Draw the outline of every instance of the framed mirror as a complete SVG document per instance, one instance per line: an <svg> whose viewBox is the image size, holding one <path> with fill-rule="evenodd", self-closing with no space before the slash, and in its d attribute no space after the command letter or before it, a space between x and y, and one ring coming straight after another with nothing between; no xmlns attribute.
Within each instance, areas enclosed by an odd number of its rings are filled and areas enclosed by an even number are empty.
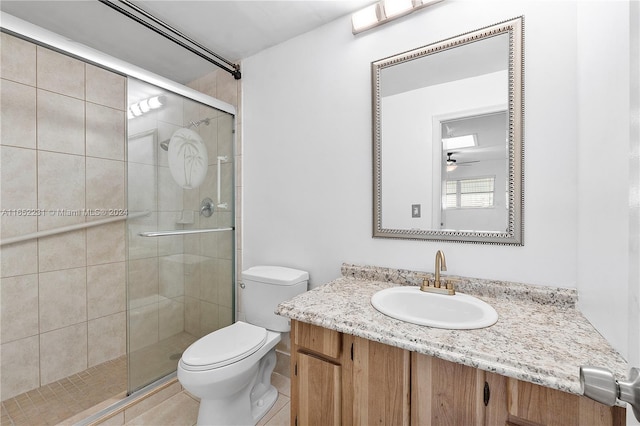
<svg viewBox="0 0 640 426"><path fill-rule="evenodd" d="M523 140L524 84L523 16L423 47L372 62L373 101L373 237L413 239L511 245L523 245Z"/></svg>

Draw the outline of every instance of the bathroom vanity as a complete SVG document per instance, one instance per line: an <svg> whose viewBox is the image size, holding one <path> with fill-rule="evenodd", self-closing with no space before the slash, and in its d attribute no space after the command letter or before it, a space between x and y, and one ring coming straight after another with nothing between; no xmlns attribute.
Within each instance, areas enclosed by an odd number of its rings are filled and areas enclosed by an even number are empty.
<svg viewBox="0 0 640 426"><path fill-rule="evenodd" d="M589 364L604 365L620 377L626 376L627 364L575 308L576 296L574 290L528 286L520 284L461 279L458 291L476 296L492 305L499 314L498 322L490 327L473 330L448 330L415 325L388 317L375 310L370 303L371 296L379 290L393 286L417 284L425 274L380 268L343 265L343 277L279 305L277 313L292 319L291 345L291 425L359 425L379 424L398 425L624 425L625 408L605 406L582 396L579 380L579 366Z"/></svg>

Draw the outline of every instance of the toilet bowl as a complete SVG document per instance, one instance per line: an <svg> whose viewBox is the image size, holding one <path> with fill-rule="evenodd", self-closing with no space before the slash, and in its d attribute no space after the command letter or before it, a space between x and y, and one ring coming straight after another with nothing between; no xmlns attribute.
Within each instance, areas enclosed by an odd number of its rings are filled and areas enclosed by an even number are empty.
<svg viewBox="0 0 640 426"><path fill-rule="evenodd" d="M276 362L275 346L280 340L280 333L267 331L266 329L242 322L238 322L208 335L197 341L184 352L178 367L178 379L189 392L201 398L198 419L198 425L254 425L271 407L277 399L278 392L270 383L270 377ZM222 349L222 355L218 349Z"/></svg>
<svg viewBox="0 0 640 426"><path fill-rule="evenodd" d="M242 303L246 313L246 322L240 321L204 336L195 342L183 353L177 368L178 380L187 391L200 398L198 425L255 425L269 410L277 400L278 392L271 383L271 375L276 363L275 347L281 338L281 332L290 331L289 320L274 314L277 304L307 290L308 273L290 268L263 266L251 268L243 272Z"/></svg>

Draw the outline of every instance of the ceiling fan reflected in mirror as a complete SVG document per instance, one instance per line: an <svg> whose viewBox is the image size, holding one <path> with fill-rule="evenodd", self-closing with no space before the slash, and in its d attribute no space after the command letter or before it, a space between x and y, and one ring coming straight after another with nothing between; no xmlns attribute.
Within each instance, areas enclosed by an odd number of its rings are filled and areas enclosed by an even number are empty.
<svg viewBox="0 0 640 426"><path fill-rule="evenodd" d="M450 172L454 170L459 166L468 166L473 163L477 163L480 161L468 161L460 162L455 159L451 156L458 153L459 152L448 152L446 153L447 157L446 162L447 168L447 172Z"/></svg>

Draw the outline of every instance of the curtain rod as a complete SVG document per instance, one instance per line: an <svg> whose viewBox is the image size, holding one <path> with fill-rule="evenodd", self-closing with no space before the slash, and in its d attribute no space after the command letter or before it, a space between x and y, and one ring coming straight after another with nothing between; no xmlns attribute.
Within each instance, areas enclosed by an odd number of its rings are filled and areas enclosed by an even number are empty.
<svg viewBox="0 0 640 426"><path fill-rule="evenodd" d="M222 57L201 44L195 41L168 24L152 15L136 5L127 0L119 0L119 2L127 6L146 18L154 22L179 37L177 38L150 23L119 5L109 0L97 0L105 5L110 7L116 11L143 25L149 29L179 45L218 67L230 73L237 80L241 79L240 66ZM208 54L208 56L183 41L181 39L185 40ZM226 65L218 61L219 60L227 64Z"/></svg>

